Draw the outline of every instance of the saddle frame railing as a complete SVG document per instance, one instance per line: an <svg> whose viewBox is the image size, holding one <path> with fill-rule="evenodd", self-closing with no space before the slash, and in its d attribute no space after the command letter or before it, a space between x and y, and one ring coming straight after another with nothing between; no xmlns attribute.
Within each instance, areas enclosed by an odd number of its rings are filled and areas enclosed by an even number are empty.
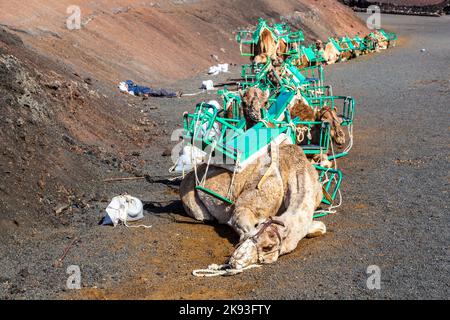
<svg viewBox="0 0 450 320"><path fill-rule="evenodd" d="M327 192L331 199L331 201L324 196L322 199L322 203L326 205L333 205L340 188L343 176L342 172L340 170L332 168L326 168L319 165L314 165L314 166L318 172L319 176L319 180L322 184L325 192ZM319 218L328 215L328 212L317 212L314 214L314 218Z"/></svg>

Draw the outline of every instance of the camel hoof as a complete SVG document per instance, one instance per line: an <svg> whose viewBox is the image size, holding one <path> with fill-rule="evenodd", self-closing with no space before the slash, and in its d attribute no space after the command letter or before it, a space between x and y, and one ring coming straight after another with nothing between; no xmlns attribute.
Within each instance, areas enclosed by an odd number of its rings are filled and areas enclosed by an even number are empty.
<svg viewBox="0 0 450 320"><path fill-rule="evenodd" d="M313 221L310 227L306 236L308 238L312 238L324 235L326 232L326 227L324 223L320 221Z"/></svg>

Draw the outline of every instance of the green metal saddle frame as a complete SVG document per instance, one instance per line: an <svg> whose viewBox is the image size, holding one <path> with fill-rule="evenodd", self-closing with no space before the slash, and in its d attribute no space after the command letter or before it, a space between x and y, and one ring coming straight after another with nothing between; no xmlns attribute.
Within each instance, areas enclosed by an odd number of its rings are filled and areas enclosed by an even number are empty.
<svg viewBox="0 0 450 320"><path fill-rule="evenodd" d="M398 39L398 35L396 33L392 32L387 32L383 29L379 29L378 32L384 36L387 40L389 43L389 47L391 46L395 46Z"/></svg>
<svg viewBox="0 0 450 320"><path fill-rule="evenodd" d="M352 42L353 39L351 39L347 36L345 36L340 39L340 43L341 47L346 47L350 50L352 51L359 50L359 49L355 47L355 46Z"/></svg>
<svg viewBox="0 0 450 320"><path fill-rule="evenodd" d="M324 190L328 194L331 201L325 196L323 197L321 202L326 205L332 205L334 202L341 185L343 176L341 171L337 169L325 168L318 165L314 165L319 175L319 182L323 184ZM233 201L221 195L210 189L200 186L196 186L195 189L199 190L216 198L231 205L235 204ZM312 218L320 218L329 214L326 212L315 212Z"/></svg>
<svg viewBox="0 0 450 320"><path fill-rule="evenodd" d="M265 20L260 18L258 21L258 24L255 30L241 30L237 32L236 39L237 42L240 46L240 51L242 56L254 56L255 54L254 48L258 44L261 32L265 29L269 31L272 35L275 41L283 40L288 47L287 56L295 52L292 50L293 44L299 44L305 40L303 32L301 30L295 31L291 31L289 26L286 23L274 24L271 28ZM244 50L244 46L249 48L248 50Z"/></svg>
<svg viewBox="0 0 450 320"><path fill-rule="evenodd" d="M329 38L329 40L327 40L333 44L333 45L340 53L350 51L351 49L347 47L342 47L339 42L334 39L335 38Z"/></svg>
<svg viewBox="0 0 450 320"><path fill-rule="evenodd" d="M254 126L245 130L246 126L245 119L229 119L219 115L220 112L214 106L203 103L197 105L194 114L184 114L184 138L192 141L197 144L200 143L207 146L213 146L214 151L232 160L227 162L235 164L239 161L240 166L244 164L278 138L282 133L295 142L295 132L289 124L284 121L285 114L289 105L295 96L294 92L283 89L273 104L269 108L264 116L264 122L260 122ZM221 128L219 135L211 135L215 123ZM274 128L266 127L265 122L275 124ZM204 129L203 131L198 129L199 127Z"/></svg>
<svg viewBox="0 0 450 320"><path fill-rule="evenodd" d="M359 36L355 36L353 39L358 45L358 50L365 51L369 49L363 39L362 40Z"/></svg>

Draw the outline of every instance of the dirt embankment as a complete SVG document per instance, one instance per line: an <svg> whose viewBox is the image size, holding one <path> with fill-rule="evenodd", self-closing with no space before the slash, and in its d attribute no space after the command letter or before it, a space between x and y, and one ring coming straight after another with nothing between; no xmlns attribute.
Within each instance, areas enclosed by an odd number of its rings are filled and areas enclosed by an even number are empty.
<svg viewBox="0 0 450 320"><path fill-rule="evenodd" d="M138 81L155 82L166 84L202 72L211 65L217 63L210 57L215 54L223 62L240 62L246 60L239 57L237 44L234 39L236 31L244 27L256 24L259 17L277 21L287 21L296 27L301 26L309 39L326 38L331 35L353 34L366 31L364 25L355 17L350 9L335 0L276 0L240 0L236 1L216 0L171 1L165 0L150 2L127 0L102 0L93 2L85 0L33 0L24 2L15 1L11 2L3 1L0 5L0 23L17 33L23 38L24 42L36 50L61 61L84 74L111 83L130 78ZM81 13L81 30L67 30L66 21L71 14L66 11L73 5L79 6Z"/></svg>
<svg viewBox="0 0 450 320"><path fill-rule="evenodd" d="M30 227L44 223L65 224L72 209L86 206L86 199L99 197L90 193L99 183L99 178L108 170L133 172L137 167L130 158L132 151L140 148L151 139L149 128L155 127L153 122L145 122L145 127L138 122L142 120L131 115L117 103L117 99L94 87L95 80L81 77L78 73L69 71L64 65L56 63L26 48L18 37L0 29L0 170L1 174L0 187L0 237L12 226L24 224ZM157 130L153 130L152 134L157 134Z"/></svg>

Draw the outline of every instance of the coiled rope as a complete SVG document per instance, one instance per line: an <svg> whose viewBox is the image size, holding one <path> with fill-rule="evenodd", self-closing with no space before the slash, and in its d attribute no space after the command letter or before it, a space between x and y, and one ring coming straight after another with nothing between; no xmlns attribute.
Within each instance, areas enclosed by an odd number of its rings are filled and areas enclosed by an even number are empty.
<svg viewBox="0 0 450 320"><path fill-rule="evenodd" d="M226 264L225 265L211 264L205 269L197 269L192 271L192 274L197 277L204 277L227 276L231 276L242 273L243 271L255 268L261 267L263 265L257 264L253 264L243 268L239 269L235 269L230 267L230 265Z"/></svg>

